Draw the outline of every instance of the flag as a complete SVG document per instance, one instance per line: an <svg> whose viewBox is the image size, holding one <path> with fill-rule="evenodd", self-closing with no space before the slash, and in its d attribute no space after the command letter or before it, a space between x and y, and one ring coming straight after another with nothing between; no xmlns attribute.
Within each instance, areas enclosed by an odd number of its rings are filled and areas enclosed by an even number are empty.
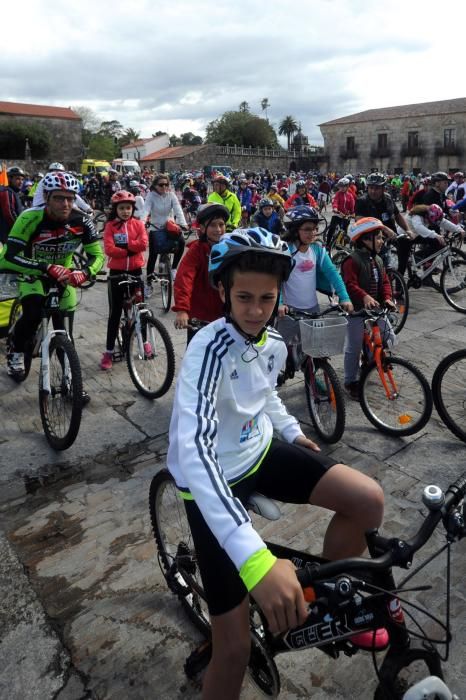
<svg viewBox="0 0 466 700"><path fill-rule="evenodd" d="M5 161L3 161L2 164L2 168L0 172L0 185L8 186L7 170L7 166Z"/></svg>

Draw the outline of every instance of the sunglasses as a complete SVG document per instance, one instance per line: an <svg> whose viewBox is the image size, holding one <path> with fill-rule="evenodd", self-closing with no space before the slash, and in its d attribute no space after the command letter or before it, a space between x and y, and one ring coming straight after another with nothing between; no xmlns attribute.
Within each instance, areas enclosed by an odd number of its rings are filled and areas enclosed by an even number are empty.
<svg viewBox="0 0 466 700"><path fill-rule="evenodd" d="M169 187L169 183L168 182L164 182L164 183L159 182L158 184L157 182L157 186L162 187Z"/></svg>

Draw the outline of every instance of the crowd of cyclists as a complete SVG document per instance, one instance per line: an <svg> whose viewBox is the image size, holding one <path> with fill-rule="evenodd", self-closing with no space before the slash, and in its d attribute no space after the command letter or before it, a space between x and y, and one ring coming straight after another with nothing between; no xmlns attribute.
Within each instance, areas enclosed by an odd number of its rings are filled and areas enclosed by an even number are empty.
<svg viewBox="0 0 466 700"><path fill-rule="evenodd" d="M286 630L306 619L306 605L290 564L272 556L255 530L242 504L244 495L259 483L263 493L292 502L317 504L335 512L325 537L324 556L331 559L361 554L365 547L364 532L382 523L383 495L377 483L333 459L319 455L319 446L304 435L296 419L289 415L275 390L288 353L277 331L268 325L271 318L286 314L288 307L307 312L319 310L317 290L331 289L346 312L394 304L381 253L385 238L395 238L400 230L405 234L398 244L399 268L403 274L411 245L418 239L431 248L443 247L448 232L464 233L460 220L466 208L464 173L436 172L430 175L343 174L240 172L231 177L215 172L209 181L201 174L133 173L122 178L112 169L106 176L81 177L52 162L46 174L38 173L31 179L16 165L8 169L8 186L0 187L0 272L18 272L22 315L10 333L7 370L19 382L24 374L24 348L38 324L48 278L62 286L61 309L73 319L77 303L75 291L101 271L107 255L109 298L107 337L99 369L110 372L123 300L114 278L126 270L139 279L146 295L150 294L158 254L173 253L175 327L187 330L188 345L179 375L170 430L168 464L186 503L212 619L214 654L204 682L204 697L237 696L250 650L246 597L251 591L275 633ZM360 318L349 324L344 372L347 397L358 401L362 330ZM325 246L338 225L346 230L354 248L338 271ZM107 211L102 244L93 222L94 209ZM87 269L73 269L73 252L81 244L88 259ZM321 243L319 225L326 210L332 211L326 240ZM375 641L363 633L352 638L355 645L371 647ZM209 324L195 334L190 324L194 317ZM376 644L387 646L387 631L380 629ZM186 244L184 234L192 230L197 234Z"/></svg>

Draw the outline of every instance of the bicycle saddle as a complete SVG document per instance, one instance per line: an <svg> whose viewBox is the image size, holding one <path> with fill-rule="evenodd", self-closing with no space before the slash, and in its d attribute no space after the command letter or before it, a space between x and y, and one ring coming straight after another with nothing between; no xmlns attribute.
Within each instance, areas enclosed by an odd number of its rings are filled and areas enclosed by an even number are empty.
<svg viewBox="0 0 466 700"><path fill-rule="evenodd" d="M278 520L281 516L281 512L279 507L276 502L257 492L252 492L249 496L246 506L248 510L250 510L259 515L269 520Z"/></svg>

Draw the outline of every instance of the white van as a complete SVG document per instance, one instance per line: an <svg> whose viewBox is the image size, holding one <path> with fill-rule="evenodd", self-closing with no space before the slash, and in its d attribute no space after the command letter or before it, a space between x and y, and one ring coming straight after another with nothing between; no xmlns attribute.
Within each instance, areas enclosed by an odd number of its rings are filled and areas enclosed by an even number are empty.
<svg viewBox="0 0 466 700"><path fill-rule="evenodd" d="M112 168L116 170L120 176L125 175L132 173L136 175L140 175L141 171L140 167L137 161L133 160L125 160L120 158L112 161Z"/></svg>

